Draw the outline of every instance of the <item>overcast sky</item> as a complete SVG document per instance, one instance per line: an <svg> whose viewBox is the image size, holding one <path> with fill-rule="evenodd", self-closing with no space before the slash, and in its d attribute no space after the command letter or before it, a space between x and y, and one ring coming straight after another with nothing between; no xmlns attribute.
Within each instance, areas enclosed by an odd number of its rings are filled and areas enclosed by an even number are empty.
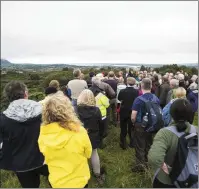
<svg viewBox="0 0 199 189"><path fill-rule="evenodd" d="M150 63L198 63L198 1L189 1L174 2L168 1L160 1L136 2L132 1L118 2L92 2L42 1L44 2L35 1L25 2L21 1L11 2L1 1L1 57L7 59L12 62L51 63Z"/></svg>

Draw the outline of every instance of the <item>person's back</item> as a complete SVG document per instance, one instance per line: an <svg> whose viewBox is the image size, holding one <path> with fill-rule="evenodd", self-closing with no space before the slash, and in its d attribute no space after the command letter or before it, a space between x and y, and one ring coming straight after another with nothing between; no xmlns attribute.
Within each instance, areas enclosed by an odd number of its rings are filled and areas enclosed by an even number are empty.
<svg viewBox="0 0 199 189"><path fill-rule="evenodd" d="M160 105L163 109L166 104L166 101L168 93L170 89L169 83L168 82L168 78L164 76L163 79L163 83L164 84L160 85L159 92L159 96L158 96L160 101Z"/></svg>
<svg viewBox="0 0 199 189"><path fill-rule="evenodd" d="M77 99L80 94L84 89L88 88L86 81L78 79L74 79L68 82L68 87L71 91L71 98L73 99Z"/></svg>
<svg viewBox="0 0 199 189"><path fill-rule="evenodd" d="M90 173L88 163L88 159L90 158L92 150L90 141L86 130L84 129L79 120L76 116L73 108L69 99L62 94L58 94L51 97L46 104L43 110L42 119L43 121L39 138L38 142L41 151L45 157L45 161L48 165L49 171L49 180L53 188L82 188L86 186L90 177Z"/></svg>
<svg viewBox="0 0 199 189"><path fill-rule="evenodd" d="M113 79L108 79L104 81L106 83L110 85L114 91L115 93L117 90L117 84L118 84L117 80Z"/></svg>
<svg viewBox="0 0 199 189"><path fill-rule="evenodd" d="M116 96L117 103L121 104L119 103L122 103L118 100L118 96L121 90L126 88L126 85L122 83L120 84L118 84L117 87L117 98Z"/></svg>
<svg viewBox="0 0 199 189"><path fill-rule="evenodd" d="M2 153L3 155L0 161L0 169L11 170L15 172L20 182L22 187L39 187L40 179L35 177L39 177L40 171L42 168L45 173L47 177L48 173L47 167L44 167L44 158L42 154L39 149L38 143L38 139L40 131L41 118L42 106L41 104L32 100L28 100L27 88L23 83L16 81L12 81L6 85L4 91L7 96L8 100L11 102L8 107L1 115L1 123L0 130L2 138L0 139L2 142ZM33 176L29 176L32 174Z"/></svg>
<svg viewBox="0 0 199 189"><path fill-rule="evenodd" d="M161 129L156 135L148 155L149 164L154 172L155 173L154 177L153 186L155 189L156 187L163 188L176 188L176 187L172 181L169 173L176 171L172 169L174 161L180 161L177 159L175 159L177 150L179 137L174 133L176 133L180 134L180 135L184 133L195 133L196 131L195 127L189 124L190 116L192 109L191 111L191 106L187 100L183 99L177 99L171 106L171 115L175 122L172 126ZM184 157L180 158L184 159Z"/></svg>

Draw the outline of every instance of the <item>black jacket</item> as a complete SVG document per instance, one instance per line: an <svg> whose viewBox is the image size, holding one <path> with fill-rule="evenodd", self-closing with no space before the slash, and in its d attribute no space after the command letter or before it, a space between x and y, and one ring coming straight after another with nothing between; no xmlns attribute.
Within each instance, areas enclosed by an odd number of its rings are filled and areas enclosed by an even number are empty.
<svg viewBox="0 0 199 189"><path fill-rule="evenodd" d="M1 153L2 155L0 159L0 169L10 170L18 172L21 171L28 171L42 166L44 162L44 158L39 149L38 142L38 138L40 133L41 117L41 110L42 108L40 104L31 100L22 99L13 101L9 106L8 109L1 113L0 138L0 144L2 141L2 146Z"/></svg>
<svg viewBox="0 0 199 189"><path fill-rule="evenodd" d="M137 90L132 87L128 87L124 89L123 89L119 92L118 99L120 102L121 100L120 115L120 119L124 119L128 118L131 114L131 110L133 103L135 99L136 98L137 98L139 94L138 90Z"/></svg>
<svg viewBox="0 0 199 189"><path fill-rule="evenodd" d="M92 146L93 149L99 148L100 140L100 133L102 130L102 120L101 113L99 109L100 108L89 106L78 106L77 111L80 119L84 125L85 129L87 129L88 133Z"/></svg>
<svg viewBox="0 0 199 189"><path fill-rule="evenodd" d="M167 97L169 90L170 92L170 87L169 83L162 83L164 84L160 85L159 90L159 94L156 96L158 97L160 101L160 105L163 106L167 105L166 104Z"/></svg>

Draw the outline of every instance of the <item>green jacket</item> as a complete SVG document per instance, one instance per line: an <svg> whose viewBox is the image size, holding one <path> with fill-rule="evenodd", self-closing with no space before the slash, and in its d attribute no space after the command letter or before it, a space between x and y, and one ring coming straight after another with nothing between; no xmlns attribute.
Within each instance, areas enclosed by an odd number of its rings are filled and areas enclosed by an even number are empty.
<svg viewBox="0 0 199 189"><path fill-rule="evenodd" d="M110 105L109 100L104 94L100 93L95 97L96 101L96 105L100 110L102 116L103 117L101 118L106 117L107 113L107 110L106 110L109 106Z"/></svg>
<svg viewBox="0 0 199 189"><path fill-rule="evenodd" d="M174 157L176 153L177 149L178 141L178 137L173 133L165 128L163 128L157 133L155 137L152 145L150 150L148 154L148 158L149 164L154 172L154 175L157 174L156 178L161 182L164 184L172 185L172 183L168 174L167 174L161 169L159 169L162 165L165 162L169 167L169 172L170 172L172 168L171 167L174 160ZM191 126L188 122L186 124L188 125L187 130L186 128L185 132L188 132ZM158 169L160 171L157 173Z"/></svg>

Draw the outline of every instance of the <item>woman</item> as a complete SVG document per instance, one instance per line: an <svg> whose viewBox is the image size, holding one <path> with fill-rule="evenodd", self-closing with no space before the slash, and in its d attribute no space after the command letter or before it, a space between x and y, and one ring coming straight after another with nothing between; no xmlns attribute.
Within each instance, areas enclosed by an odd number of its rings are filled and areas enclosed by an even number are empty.
<svg viewBox="0 0 199 189"><path fill-rule="evenodd" d="M178 87L175 91L174 89L173 95L174 99L173 99L165 106L163 110L163 114L164 126L166 127L170 124L172 123L172 119L170 113L170 108L173 102L178 99L181 98L186 99L186 90L182 87Z"/></svg>
<svg viewBox="0 0 199 189"><path fill-rule="evenodd" d="M48 166L49 170L49 180L53 188L80 188L87 187L88 181L90 178L90 173L89 169L88 160L90 158L92 150L91 144L86 130L82 127L82 123L80 121L76 116L74 109L69 99L63 94L59 93L50 97L46 102L43 108L42 115L42 124L38 143L39 143L40 150L43 154L45 158L45 161Z"/></svg>
<svg viewBox="0 0 199 189"><path fill-rule="evenodd" d="M81 93L77 100L77 105L78 105L77 109L77 113L78 113L80 119L84 125L84 128L87 130L92 146L91 164L93 169L94 174L97 179L97 181L101 186L104 182L104 176L100 171L100 161L99 156L97 150L98 147L99 149L100 141L100 133L102 130L102 117L100 111L96 106L95 98L93 94L89 89L84 89Z"/></svg>
<svg viewBox="0 0 199 189"><path fill-rule="evenodd" d="M154 188L175 188L175 186L172 182L169 175L172 169L173 162L175 161L175 155L177 150L178 142L178 136L172 132L167 128L170 128L174 126L170 127L164 128L159 131L156 135L154 139L153 145L152 145L148 155L148 161L152 168L155 173L153 185ZM195 127L189 124L190 119L192 112L192 108L190 103L185 99L176 99L171 106L170 112L172 117L173 118L175 123L174 124L175 128L177 131L177 133L184 132L193 133L191 132L196 132Z"/></svg>

